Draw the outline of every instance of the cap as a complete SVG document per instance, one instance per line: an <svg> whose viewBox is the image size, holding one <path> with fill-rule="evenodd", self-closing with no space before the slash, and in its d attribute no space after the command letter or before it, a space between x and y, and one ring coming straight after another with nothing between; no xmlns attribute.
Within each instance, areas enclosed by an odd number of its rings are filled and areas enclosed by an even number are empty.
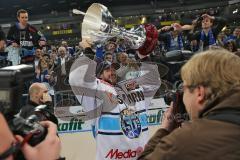
<svg viewBox="0 0 240 160"><path fill-rule="evenodd" d="M115 69L116 70L120 68L120 65L117 63L109 63L105 61L102 62L97 64L96 71L96 77L99 78L103 71L110 68L111 67Z"/></svg>

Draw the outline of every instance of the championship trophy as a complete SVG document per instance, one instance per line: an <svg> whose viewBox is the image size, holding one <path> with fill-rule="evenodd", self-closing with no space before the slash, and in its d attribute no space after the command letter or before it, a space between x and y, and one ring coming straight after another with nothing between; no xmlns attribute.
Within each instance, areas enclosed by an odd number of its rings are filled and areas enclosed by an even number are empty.
<svg viewBox="0 0 240 160"><path fill-rule="evenodd" d="M129 49L133 49L137 51L140 55L145 56L151 53L154 49L157 43L158 39L158 32L155 26L151 24L147 24L141 25L135 29L127 30L125 28L119 27L115 24L115 21L111 14L108 10L107 7L101 4L97 3L93 3L88 9L86 13L81 12L76 14L83 14L85 15L82 23L82 28L81 32L82 34L82 38L86 38L90 39L94 43L92 44L97 44L105 42L110 39L114 37L120 38L124 40L124 45Z"/></svg>
<svg viewBox="0 0 240 160"><path fill-rule="evenodd" d="M138 28L129 30L119 27L115 23L115 21L111 14L105 6L101 4L97 3L93 3L88 9L86 13L80 11L75 9L73 11L74 14L80 14L84 15L82 26L81 35L82 33L82 39L88 40L92 43L92 47L95 48L99 44L104 44L114 38L123 39L126 49L133 49L137 52L139 56L148 56L154 49L157 43L158 39L158 32L155 26L151 24L147 24L141 25ZM81 121L86 121L98 117L102 111L100 106L92 110L85 111L80 107L79 109L79 103L74 100L66 100L62 100L57 103L55 109L55 113L60 120L67 121L75 121L75 119L81 119ZM143 62L134 61L131 65L135 69L129 77L134 76L134 73L138 72L140 75L140 65L145 66ZM168 70L167 68L162 68L158 70L164 73L160 75L165 75ZM108 105L104 109L112 110L114 106ZM161 85L165 90L168 86ZM98 97L106 94L98 92L97 94L102 95ZM97 97L94 89L94 96ZM147 66L143 69L147 70Z"/></svg>

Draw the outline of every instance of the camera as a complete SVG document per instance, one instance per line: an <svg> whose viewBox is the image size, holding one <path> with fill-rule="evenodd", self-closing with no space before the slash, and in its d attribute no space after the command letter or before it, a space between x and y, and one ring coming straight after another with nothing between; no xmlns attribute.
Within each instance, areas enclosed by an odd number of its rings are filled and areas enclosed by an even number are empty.
<svg viewBox="0 0 240 160"><path fill-rule="evenodd" d="M203 18L204 17L200 16L198 17L197 17L196 21L197 25L201 25Z"/></svg>
<svg viewBox="0 0 240 160"><path fill-rule="evenodd" d="M173 109L174 119L176 123L176 127L180 127L182 122L185 121L189 120L189 116L186 110L185 106L183 102L183 96L182 83L180 83L177 88L176 88L173 90L166 91L163 97L166 104L169 105L170 105L171 102L173 102Z"/></svg>
<svg viewBox="0 0 240 160"><path fill-rule="evenodd" d="M16 66L11 66L5 67L0 69L0 110L8 121L11 118L20 111L22 102L21 104L23 87L25 82L30 81L33 79L34 75L34 67L30 65L20 65Z"/></svg>
<svg viewBox="0 0 240 160"><path fill-rule="evenodd" d="M25 119L21 117L15 117L8 122L10 128L14 135L21 135L22 137L26 137L28 138L27 141L30 145L34 146L41 142L46 137L47 133L47 129L46 129L38 123L45 120L48 120L53 122L56 124L58 124L58 120L57 119L49 110L47 105L40 105L36 107L32 115L31 115Z"/></svg>
<svg viewBox="0 0 240 160"><path fill-rule="evenodd" d="M39 122L45 120L51 121L56 124L58 123L57 119L50 111L47 105L41 105L36 107L32 115L31 115L25 119L21 117L17 116L22 106L21 105L23 86L24 83L33 79L34 75L34 67L31 65L19 65L17 66L13 66L5 67L0 69L0 111L4 116L8 123L9 127L13 133L13 134L17 134L22 136L30 145L34 146L44 140L47 133L47 129L42 126ZM17 154L17 159L24 159L21 153Z"/></svg>
<svg viewBox="0 0 240 160"><path fill-rule="evenodd" d="M193 56L194 53L192 51L186 50L172 50L174 51L170 51L163 54L162 55L161 59L166 62L183 62L189 59Z"/></svg>
<svg viewBox="0 0 240 160"><path fill-rule="evenodd" d="M197 30L201 29L203 17L201 16L197 16L195 20L194 19L195 23L195 29L193 30Z"/></svg>

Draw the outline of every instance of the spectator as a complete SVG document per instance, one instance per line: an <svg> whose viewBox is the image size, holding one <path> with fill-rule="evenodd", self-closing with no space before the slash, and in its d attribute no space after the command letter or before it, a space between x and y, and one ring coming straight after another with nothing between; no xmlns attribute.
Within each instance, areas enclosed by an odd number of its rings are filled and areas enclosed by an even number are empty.
<svg viewBox="0 0 240 160"><path fill-rule="evenodd" d="M123 52L119 52L121 53L118 53L118 57L117 58L119 59L117 59L121 67L122 66L126 66L128 63L128 57L127 53Z"/></svg>
<svg viewBox="0 0 240 160"><path fill-rule="evenodd" d="M164 27L159 30L159 35L158 39L159 41L163 41L165 46L165 49L168 51L179 50L183 50L184 46L184 43L183 38L181 32L181 27L182 26L178 25L180 27L166 26Z"/></svg>
<svg viewBox="0 0 240 160"><path fill-rule="evenodd" d="M113 57L111 53L106 52L104 56L104 60L110 64L113 62Z"/></svg>
<svg viewBox="0 0 240 160"><path fill-rule="evenodd" d="M235 42L236 40L236 45L237 49L240 49L240 26L239 26L235 28L233 34Z"/></svg>
<svg viewBox="0 0 240 160"><path fill-rule="evenodd" d="M61 61L57 54L56 48L55 48L51 50L50 55L50 65L53 67L50 67L54 69L53 70L57 67L60 66Z"/></svg>
<svg viewBox="0 0 240 160"><path fill-rule="evenodd" d="M116 54L117 44L113 41L108 41L105 47L105 52L111 53L113 57L113 62L117 62L117 52Z"/></svg>
<svg viewBox="0 0 240 160"><path fill-rule="evenodd" d="M5 51L6 39L5 33L3 31L1 27L0 28L0 52L4 52Z"/></svg>
<svg viewBox="0 0 240 160"><path fill-rule="evenodd" d="M71 47L69 47L67 41L62 41L61 44L61 46L66 48L66 49L67 54L65 55L72 57L74 56L74 49Z"/></svg>
<svg viewBox="0 0 240 160"><path fill-rule="evenodd" d="M117 52L125 52L126 51L125 40L123 38L120 38L119 40L118 38L117 45L118 43Z"/></svg>
<svg viewBox="0 0 240 160"><path fill-rule="evenodd" d="M233 40L227 40L229 41L225 42L224 47L226 49L229 51L234 53L237 52L236 42Z"/></svg>
<svg viewBox="0 0 240 160"><path fill-rule="evenodd" d="M228 36L225 40L226 42L229 41L234 40L236 44L237 49L240 49L240 27L236 27L233 32L233 34Z"/></svg>
<svg viewBox="0 0 240 160"><path fill-rule="evenodd" d="M221 47L224 47L224 39L226 38L226 34L225 36L224 32L220 32L217 37L217 41L216 44Z"/></svg>
<svg viewBox="0 0 240 160"><path fill-rule="evenodd" d="M5 67L11 65L11 64L12 63L7 60L8 54L6 51L6 39L5 34L0 26L0 68Z"/></svg>
<svg viewBox="0 0 240 160"><path fill-rule="evenodd" d="M34 83L30 86L29 91L29 99L30 97L28 104L21 109L20 114L21 117L26 118L33 114L34 112L35 107L39 106L37 105L46 104L51 105L52 99L50 95L48 94L48 90L44 84L42 83ZM53 114L53 108L50 108L53 106L49 106L49 112L50 110Z"/></svg>
<svg viewBox="0 0 240 160"><path fill-rule="evenodd" d="M173 109L172 105L165 115L161 127L149 141L140 157L137 159L142 160L164 160L168 159L189 160L203 160L222 159L235 160L239 158L240 134L240 118L239 120L240 104L239 98L240 96L240 73L238 70L240 66L240 58L228 51L224 50L208 50L208 51L194 55L181 69L181 75L183 82L183 101L191 120L192 121L184 123L181 128L174 129L173 113Z"/></svg>
<svg viewBox="0 0 240 160"><path fill-rule="evenodd" d="M203 18L202 23L202 29L193 33L192 40L197 40L199 44L199 50L202 51L207 49L212 46L216 45L217 36L225 25L226 25L226 20L222 18L218 18L213 16L211 16L207 14L203 14L201 17ZM214 27L213 25L214 23Z"/></svg>
<svg viewBox="0 0 240 160"><path fill-rule="evenodd" d="M42 82L47 83L48 86L49 84L49 83L53 81L53 77L51 77L52 72L51 68L52 69L50 65L50 56L48 54L44 54L39 61L38 68L37 66L35 73L36 71L37 76L36 74L36 82Z"/></svg>
<svg viewBox="0 0 240 160"><path fill-rule="evenodd" d="M117 46L117 44L116 43L112 41L108 41L108 42L105 47L107 48L105 49L107 53L108 52L114 54L116 50Z"/></svg>
<svg viewBox="0 0 240 160"><path fill-rule="evenodd" d="M12 26L10 28L7 35L7 39L11 41L12 42L12 46L16 48L20 48L21 53L20 54L22 57L21 61L24 63L33 62L33 56L34 50L33 52L34 47L40 46L44 46L46 42L45 43L45 38L41 32L39 31L33 26L28 23L28 12L25 10L21 9L17 11L17 16L18 22ZM19 55L14 55L17 56Z"/></svg>
<svg viewBox="0 0 240 160"><path fill-rule="evenodd" d="M59 47L58 49L59 59L59 63L62 64L55 68L54 72L56 73L57 81L55 86L55 90L57 91L66 90L71 90L71 89L68 82L68 77L70 72L70 68L73 62L73 59L67 55L67 51L65 47Z"/></svg>
<svg viewBox="0 0 240 160"><path fill-rule="evenodd" d="M42 57L42 53L43 54L41 49L39 46L37 49L36 47L35 54L34 63L35 69L39 66L39 62Z"/></svg>

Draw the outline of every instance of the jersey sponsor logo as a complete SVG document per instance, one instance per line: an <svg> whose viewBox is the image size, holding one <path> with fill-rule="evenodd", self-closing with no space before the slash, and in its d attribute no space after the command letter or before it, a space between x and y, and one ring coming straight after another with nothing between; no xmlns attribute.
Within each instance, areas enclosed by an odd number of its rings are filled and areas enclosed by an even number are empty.
<svg viewBox="0 0 240 160"><path fill-rule="evenodd" d="M31 47L33 46L33 42L31 41L20 41L20 45L22 46Z"/></svg>
<svg viewBox="0 0 240 160"><path fill-rule="evenodd" d="M143 150L143 148L141 147L139 147L135 150L128 149L128 150L124 152L125 151L121 151L118 149L111 149L107 154L105 158L114 159L124 159L133 158L139 156L140 154Z"/></svg>
<svg viewBox="0 0 240 160"><path fill-rule="evenodd" d="M124 134L126 136L131 139L138 138L140 136L141 132L141 124L140 120L138 116L139 115L135 113L135 111L128 108L129 109L125 109L120 112L121 118L121 127Z"/></svg>

